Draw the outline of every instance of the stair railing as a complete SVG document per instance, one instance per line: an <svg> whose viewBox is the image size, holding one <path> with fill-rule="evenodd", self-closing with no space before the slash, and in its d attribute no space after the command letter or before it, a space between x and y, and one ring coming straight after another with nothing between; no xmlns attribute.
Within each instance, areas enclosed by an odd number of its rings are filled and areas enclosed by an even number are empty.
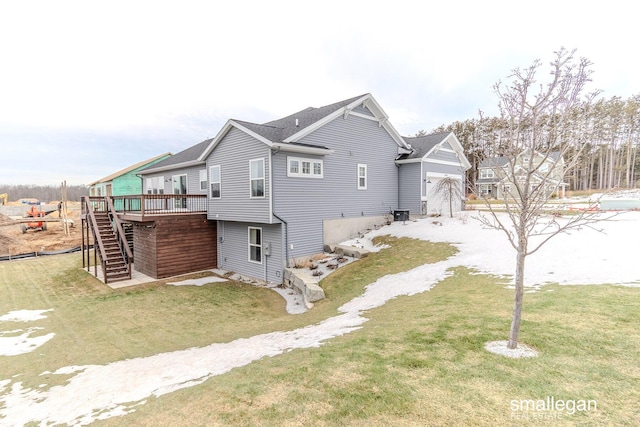
<svg viewBox="0 0 640 427"><path fill-rule="evenodd" d="M130 248L121 222L117 214L111 197L107 197L107 208L111 217L112 217L115 224L114 228L116 233L116 237L118 242L125 256L128 266L128 271L131 276L131 265L133 261L133 254Z"/></svg>
<svg viewBox="0 0 640 427"><path fill-rule="evenodd" d="M91 230L94 240L94 251L96 242L99 250L103 275L105 283L107 283L106 255L106 251L103 244L100 234L97 230L98 229L97 222L95 217L94 210L90 202L90 197L83 197L84 201L83 208L86 218L88 225L87 229ZM90 264L86 267L90 269Z"/></svg>

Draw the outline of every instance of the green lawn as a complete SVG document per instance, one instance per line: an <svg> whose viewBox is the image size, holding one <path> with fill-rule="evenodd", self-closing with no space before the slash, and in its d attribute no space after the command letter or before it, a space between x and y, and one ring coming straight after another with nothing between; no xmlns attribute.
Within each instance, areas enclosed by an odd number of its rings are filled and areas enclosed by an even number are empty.
<svg viewBox="0 0 640 427"><path fill-rule="evenodd" d="M499 279L459 268L428 292L409 297L400 297L366 313L368 320L360 330L331 340L319 348L299 349L271 358L266 358L211 379L202 384L149 400L132 414L93 423L97 425L176 425L319 426L528 425L635 425L640 424L640 334L636 333L640 312L640 289L611 286L545 286L541 292L526 295L521 340L541 352L538 358L516 360L488 353L483 347L487 341L506 339L510 321L512 294ZM456 252L451 246L409 239L386 238L391 247L341 269L321 281L328 297L305 315L287 315L284 302L275 292L233 282L203 286L174 287L158 282L133 289L111 290L81 270L79 254L0 263L0 315L19 309L55 309L35 324L57 335L36 351L18 356L0 356L0 381L20 374L25 386L34 387L43 382L40 373L71 365L98 364L220 342L271 331L290 330L315 323L337 314L336 308L363 292L365 286L385 274L403 271L428 262L436 262ZM545 399L549 396L567 401L591 400L597 402L596 411L513 411L512 401ZM9 331L16 325L0 322L0 331Z"/></svg>

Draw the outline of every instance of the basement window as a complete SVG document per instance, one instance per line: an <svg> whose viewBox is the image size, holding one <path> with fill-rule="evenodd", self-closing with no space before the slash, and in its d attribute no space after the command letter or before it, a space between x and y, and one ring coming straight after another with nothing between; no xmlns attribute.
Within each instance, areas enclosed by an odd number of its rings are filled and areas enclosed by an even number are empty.
<svg viewBox="0 0 640 427"><path fill-rule="evenodd" d="M254 227L248 227L249 247L249 261L262 264L262 229Z"/></svg>
<svg viewBox="0 0 640 427"><path fill-rule="evenodd" d="M358 164L357 167L357 176L358 180L357 189L360 190L366 190L367 188L367 165L365 164Z"/></svg>

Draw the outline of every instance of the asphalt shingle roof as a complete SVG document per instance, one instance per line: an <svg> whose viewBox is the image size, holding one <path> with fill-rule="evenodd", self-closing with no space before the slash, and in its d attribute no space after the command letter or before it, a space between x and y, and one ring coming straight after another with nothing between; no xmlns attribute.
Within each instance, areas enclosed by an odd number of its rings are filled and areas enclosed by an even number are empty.
<svg viewBox="0 0 640 427"><path fill-rule="evenodd" d="M261 124L254 123L241 120L232 119L232 121L274 143L281 143L294 134L315 123L356 100L367 94L357 96L328 105L320 107L309 107L282 118L274 120ZM183 163L197 160L200 156L207 148L213 139L208 139L157 163L148 168L149 170L183 164ZM307 145L309 144L292 143L292 145Z"/></svg>
<svg viewBox="0 0 640 427"><path fill-rule="evenodd" d="M320 120L341 108L364 96L365 94L317 108L311 107L302 110L280 119L274 120L263 124L263 126L269 126L282 130L278 140L271 140L274 142L281 142L301 130ZM298 122L298 126L296 126L296 119Z"/></svg>
<svg viewBox="0 0 640 427"><path fill-rule="evenodd" d="M208 146L212 139L208 139L197 144L175 154L154 164L147 168L142 169L141 172L145 171L147 169L153 169L182 164L183 163L197 160L200 155Z"/></svg>
<svg viewBox="0 0 640 427"><path fill-rule="evenodd" d="M450 132L446 132L442 133L437 133L428 135L412 137L403 137L406 143L410 144L414 151L405 158L409 159L416 158L421 158L425 156L433 147L443 141L446 136L450 134Z"/></svg>
<svg viewBox="0 0 640 427"><path fill-rule="evenodd" d="M509 162L509 158L504 156L498 156L496 157L492 157L484 159L478 166L480 168L489 168L500 167L504 166ZM549 158L555 163L560 157L560 152L554 151L549 153Z"/></svg>

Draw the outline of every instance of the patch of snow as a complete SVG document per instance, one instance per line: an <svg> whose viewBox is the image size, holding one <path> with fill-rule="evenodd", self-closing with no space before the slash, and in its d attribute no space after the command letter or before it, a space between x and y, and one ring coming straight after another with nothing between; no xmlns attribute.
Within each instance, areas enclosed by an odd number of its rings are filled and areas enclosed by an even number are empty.
<svg viewBox="0 0 640 427"><path fill-rule="evenodd" d="M18 310L12 311L0 317L0 322L27 322L34 321L46 318L47 317L43 314L54 310L52 309L45 310Z"/></svg>
<svg viewBox="0 0 640 427"><path fill-rule="evenodd" d="M370 252L377 252L389 246L381 244L377 245L372 242L372 239L365 235L365 236L345 241L339 244L342 246L349 246L364 249Z"/></svg>
<svg viewBox="0 0 640 427"><path fill-rule="evenodd" d="M226 282L228 280L226 279L214 276L205 277L196 279L190 279L177 282L167 282L167 285L180 286L201 286L212 283Z"/></svg>
<svg viewBox="0 0 640 427"><path fill-rule="evenodd" d="M294 288L285 287L279 286L269 287L277 293L282 296L286 303L286 309L287 313L292 314L300 314L305 313L308 309L304 301L304 299L300 291Z"/></svg>
<svg viewBox="0 0 640 427"><path fill-rule="evenodd" d="M495 341L489 342L485 344L485 349L490 352L496 354L508 357L515 358L521 358L536 357L538 356L538 352L532 348L519 342L517 348L513 349L508 349L508 340L503 341Z"/></svg>
<svg viewBox="0 0 640 427"><path fill-rule="evenodd" d="M16 336L4 336L7 334L17 332L15 331L0 332L0 356L13 356L31 352L43 345L55 336L55 333L49 333L45 335L37 336L30 336L35 332L44 328L29 328L21 334Z"/></svg>
<svg viewBox="0 0 640 427"><path fill-rule="evenodd" d="M37 336L31 336L36 332L43 329L42 327L31 327L31 328L6 331L0 331L0 356L14 356L31 352L43 345L56 335L53 333ZM34 321L46 318L45 313L53 310L52 308L47 310L20 310L12 311L0 317L0 322L27 322Z"/></svg>

